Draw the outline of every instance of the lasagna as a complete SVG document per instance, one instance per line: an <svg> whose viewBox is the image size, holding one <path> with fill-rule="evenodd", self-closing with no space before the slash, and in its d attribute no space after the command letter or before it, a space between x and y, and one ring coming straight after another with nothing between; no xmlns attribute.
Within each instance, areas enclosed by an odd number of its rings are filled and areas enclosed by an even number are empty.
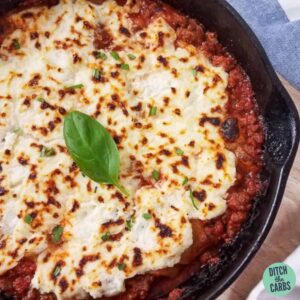
<svg viewBox="0 0 300 300"><path fill-rule="evenodd" d="M239 231L251 207L251 201L261 190L260 172L262 163L263 132L250 82L244 71L219 43L214 33L206 32L202 25L158 1L152 0L104 1L62 0L58 1L21 1L18 9L6 15L1 22L0 79L0 286L2 293L16 299L154 299L169 292L169 299L177 299L180 292L174 289L205 264L217 264L220 245L231 241ZM116 143L120 157L120 181L127 191L127 196L112 185L95 182L85 175L71 158L64 139L63 130L64 117L71 111L80 111L94 118L106 128Z"/></svg>

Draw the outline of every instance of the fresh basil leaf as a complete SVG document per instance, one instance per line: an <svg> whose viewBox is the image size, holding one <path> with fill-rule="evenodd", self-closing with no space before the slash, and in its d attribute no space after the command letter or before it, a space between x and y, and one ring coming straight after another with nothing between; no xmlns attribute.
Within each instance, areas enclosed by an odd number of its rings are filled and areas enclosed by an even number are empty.
<svg viewBox="0 0 300 300"><path fill-rule="evenodd" d="M105 234L101 236L101 239L104 241L108 241L110 238L110 234L111 233L107 232Z"/></svg>
<svg viewBox="0 0 300 300"><path fill-rule="evenodd" d="M24 222L30 225L32 223L33 219L33 217L29 214L24 217Z"/></svg>
<svg viewBox="0 0 300 300"><path fill-rule="evenodd" d="M112 184L118 188L123 193L128 196L128 192L124 188L119 182L120 164L120 160L118 150L114 140L106 129L101 124L91 117L83 113L76 111L68 113L64 121L64 138L69 152L72 157L83 174L84 174L94 181L99 183Z"/></svg>
<svg viewBox="0 0 300 300"><path fill-rule="evenodd" d="M45 100L43 97L38 97L36 100L42 103L46 101Z"/></svg>
<svg viewBox="0 0 300 300"><path fill-rule="evenodd" d="M185 177L182 183L183 186L187 184L189 180L188 177Z"/></svg>
<svg viewBox="0 0 300 300"><path fill-rule="evenodd" d="M143 216L144 219L146 220L150 220L152 216L150 216L152 215L148 213L144 213Z"/></svg>
<svg viewBox="0 0 300 300"><path fill-rule="evenodd" d="M135 58L137 57L133 54L128 54L128 58L131 60L137 59Z"/></svg>
<svg viewBox="0 0 300 300"><path fill-rule="evenodd" d="M76 85L67 86L66 88L67 90L80 89L84 87L84 85L82 84L74 84Z"/></svg>
<svg viewBox="0 0 300 300"><path fill-rule="evenodd" d="M115 60L120 61L121 60L119 54L117 52L113 51L111 51L111 55Z"/></svg>
<svg viewBox="0 0 300 300"><path fill-rule="evenodd" d="M57 226L54 228L53 227L52 234L52 239L53 243L59 243L61 239L63 232L63 227L59 225Z"/></svg>
<svg viewBox="0 0 300 300"><path fill-rule="evenodd" d="M152 173L152 178L156 181L158 181L160 178L160 172L156 170L155 169Z"/></svg>
<svg viewBox="0 0 300 300"><path fill-rule="evenodd" d="M19 39L13 39L12 44L15 49L18 50L21 48L20 44L18 40Z"/></svg>
<svg viewBox="0 0 300 300"><path fill-rule="evenodd" d="M53 277L55 277L55 278L60 274L62 269L60 265L57 265L53 272Z"/></svg>
<svg viewBox="0 0 300 300"><path fill-rule="evenodd" d="M92 77L98 80L100 79L102 72L102 71L96 68L94 68L92 72Z"/></svg>
<svg viewBox="0 0 300 300"><path fill-rule="evenodd" d="M149 114L149 116L155 116L157 112L157 107L156 106L152 106L150 109Z"/></svg>
<svg viewBox="0 0 300 300"><path fill-rule="evenodd" d="M185 153L184 152L182 149L178 148L175 149L176 154L181 156Z"/></svg>
<svg viewBox="0 0 300 300"><path fill-rule="evenodd" d="M122 271L125 269L126 265L124 263L120 263L119 265L118 263L118 268L121 272Z"/></svg>
<svg viewBox="0 0 300 300"><path fill-rule="evenodd" d="M102 60L106 60L107 59L107 55L103 52L97 52L96 54L96 58L101 58Z"/></svg>
<svg viewBox="0 0 300 300"><path fill-rule="evenodd" d="M131 230L135 222L135 217L131 217L130 219L126 221L125 227L128 231L132 231Z"/></svg>
<svg viewBox="0 0 300 300"><path fill-rule="evenodd" d="M193 194L192 188L190 186L189 192L190 198L192 202L193 207L197 210L198 210L198 208L195 202L195 200Z"/></svg>
<svg viewBox="0 0 300 300"><path fill-rule="evenodd" d="M121 64L121 69L124 70L129 70L130 68L128 64Z"/></svg>
<svg viewBox="0 0 300 300"><path fill-rule="evenodd" d="M51 148L43 146L41 150L40 155L42 157L50 157L55 155L56 153L54 148Z"/></svg>

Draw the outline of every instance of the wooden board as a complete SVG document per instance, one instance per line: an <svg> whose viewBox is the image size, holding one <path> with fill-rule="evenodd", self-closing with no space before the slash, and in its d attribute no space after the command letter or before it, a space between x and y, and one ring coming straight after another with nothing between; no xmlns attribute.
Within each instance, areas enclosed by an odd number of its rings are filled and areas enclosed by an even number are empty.
<svg viewBox="0 0 300 300"><path fill-rule="evenodd" d="M218 300L245 300L250 292L262 278L262 275L265 268L272 263L282 261L300 245L300 151L299 149L290 175L285 192L282 204L273 226L268 236L263 245L241 276L233 283L231 287L218 298ZM297 107L299 114L300 112L300 92L295 89L291 86L283 79L281 78L285 86L292 97Z"/></svg>

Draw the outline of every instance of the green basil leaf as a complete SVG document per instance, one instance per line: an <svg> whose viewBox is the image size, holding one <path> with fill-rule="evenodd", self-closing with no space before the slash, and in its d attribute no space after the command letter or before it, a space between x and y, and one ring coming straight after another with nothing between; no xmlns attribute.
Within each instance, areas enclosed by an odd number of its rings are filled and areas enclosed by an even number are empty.
<svg viewBox="0 0 300 300"><path fill-rule="evenodd" d="M187 184L189 180L188 177L185 177L182 183L183 186Z"/></svg>
<svg viewBox="0 0 300 300"><path fill-rule="evenodd" d="M100 79L102 72L102 71L96 68L94 68L92 72L92 77L98 80Z"/></svg>
<svg viewBox="0 0 300 300"><path fill-rule="evenodd" d="M126 265L124 263L120 263L119 265L118 263L118 268L121 272L122 271L125 269Z"/></svg>
<svg viewBox="0 0 300 300"><path fill-rule="evenodd" d="M55 155L56 153L54 148L50 148L43 146L41 150L40 155L42 157L50 157Z"/></svg>
<svg viewBox="0 0 300 300"><path fill-rule="evenodd" d="M111 51L111 55L115 60L120 61L121 60L119 54L117 52L113 51Z"/></svg>
<svg viewBox="0 0 300 300"><path fill-rule="evenodd" d="M84 85L82 84L74 84L76 85L67 86L66 88L67 90L80 89L84 87Z"/></svg>
<svg viewBox="0 0 300 300"><path fill-rule="evenodd" d="M135 217L131 217L130 219L126 221L125 227L128 231L132 231L131 230L135 222Z"/></svg>
<svg viewBox="0 0 300 300"><path fill-rule="evenodd" d="M13 43L12 41L13 47L17 50L19 50L21 47L19 42L18 39L13 39Z"/></svg>
<svg viewBox="0 0 300 300"><path fill-rule="evenodd" d="M59 225L55 227L52 231L52 239L53 243L59 243L61 239L63 232L63 227Z"/></svg>
<svg viewBox="0 0 300 300"><path fill-rule="evenodd" d="M146 220L150 220L152 216L150 216L152 215L148 213L144 213L143 216L144 219Z"/></svg>
<svg viewBox="0 0 300 300"><path fill-rule="evenodd" d="M193 192L190 186L189 192L190 198L192 202L193 207L197 210L198 210L198 208L195 202L195 200L193 194Z"/></svg>
<svg viewBox="0 0 300 300"><path fill-rule="evenodd" d="M101 239L104 241L108 241L110 238L110 234L111 233L107 232L105 234L101 236Z"/></svg>
<svg viewBox="0 0 300 300"><path fill-rule="evenodd" d="M124 70L129 70L130 68L128 64L121 64L121 69Z"/></svg>
<svg viewBox="0 0 300 300"><path fill-rule="evenodd" d="M128 58L131 60L137 59L135 58L137 57L133 54L128 54Z"/></svg>
<svg viewBox="0 0 300 300"><path fill-rule="evenodd" d="M100 58L104 60L108 59L107 58L107 55L103 52L97 52L96 54L96 58Z"/></svg>
<svg viewBox="0 0 300 300"><path fill-rule="evenodd" d="M24 217L24 222L30 225L32 223L33 219L33 217L29 214Z"/></svg>
<svg viewBox="0 0 300 300"><path fill-rule="evenodd" d="M152 106L150 109L149 114L149 116L155 116L157 112L157 107L156 106Z"/></svg>
<svg viewBox="0 0 300 300"><path fill-rule="evenodd" d="M115 142L109 133L101 124L91 117L83 113L76 111L68 113L64 121L64 137L69 153L83 173L95 182L107 184L112 184L118 188L123 193L128 196L128 192L124 188L119 182L120 164L120 160L118 150Z"/></svg>
<svg viewBox="0 0 300 300"><path fill-rule="evenodd" d="M152 178L156 181L158 181L160 178L160 172L156 170L155 169L152 173Z"/></svg>
<svg viewBox="0 0 300 300"><path fill-rule="evenodd" d="M45 100L43 97L38 97L36 100L42 103L46 101Z"/></svg>
<svg viewBox="0 0 300 300"><path fill-rule="evenodd" d="M178 148L175 149L176 154L181 156L185 153L184 152L182 149Z"/></svg>
<svg viewBox="0 0 300 300"><path fill-rule="evenodd" d="M57 265L53 272L53 276L56 278L61 272L62 269L60 265Z"/></svg>

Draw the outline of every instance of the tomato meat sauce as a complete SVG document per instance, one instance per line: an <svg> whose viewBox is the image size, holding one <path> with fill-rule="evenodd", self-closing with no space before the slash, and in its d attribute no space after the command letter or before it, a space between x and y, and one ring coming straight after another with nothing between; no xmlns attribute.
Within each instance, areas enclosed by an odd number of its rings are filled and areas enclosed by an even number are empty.
<svg viewBox="0 0 300 300"><path fill-rule="evenodd" d="M218 250L223 244L230 243L239 232L247 217L252 206L253 198L261 192L263 186L260 177L260 173L263 165L262 152L264 138L262 122L259 115L252 87L249 78L238 63L219 42L215 33L205 31L204 27L196 21L181 14L169 6L159 1L153 0L140 0L135 3L139 11L130 15L135 31L141 30L147 26L156 18L161 17L176 31L177 36L176 45L192 44L203 52L213 65L223 67L229 76L227 91L229 100L226 106L226 115L219 128L226 144L226 148L234 153L236 157L236 183L228 190L226 212L221 216L209 221L191 220L193 232L193 245L185 251L179 264L171 268L155 271L145 275L137 276L126 281L126 293L110 298L102 298L102 300L153 299L167 293L168 300L175 300L180 298L181 292L177 287L199 270L206 264L217 264L220 260L218 256ZM20 261L18 265L0 277L0 289L3 293L16 299L33 300L52 300L56 299L54 295L40 295L38 291L30 289L30 283L36 269L35 260L28 258ZM110 38L103 28L99 28L95 34L97 38L96 43L98 49L110 44ZM22 0L19 8L40 5L53 5L59 1L53 0ZM106 0L89 0L98 5ZM117 0L118 5L124 5L126 1ZM6 28L2 28L2 39Z"/></svg>

